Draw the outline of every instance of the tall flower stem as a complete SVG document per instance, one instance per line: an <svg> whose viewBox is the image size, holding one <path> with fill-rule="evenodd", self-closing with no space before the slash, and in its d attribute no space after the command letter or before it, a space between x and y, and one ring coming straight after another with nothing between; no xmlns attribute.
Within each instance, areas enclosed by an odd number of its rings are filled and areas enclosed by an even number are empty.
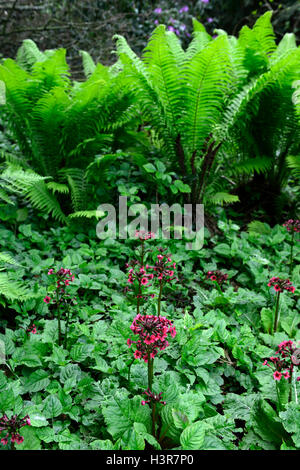
<svg viewBox="0 0 300 470"><path fill-rule="evenodd" d="M295 232L293 229L292 233L291 244L290 256L289 267L289 275L291 275L293 266L293 256L294 242Z"/></svg>
<svg viewBox="0 0 300 470"><path fill-rule="evenodd" d="M274 324L273 332L275 333L277 330L279 318L279 307L280 291L278 291L277 294L275 307Z"/></svg>
<svg viewBox="0 0 300 470"><path fill-rule="evenodd" d="M67 338L69 326L70 314L70 305L68 308L66 322L65 330L64 345L65 349L67 346Z"/></svg>
<svg viewBox="0 0 300 470"><path fill-rule="evenodd" d="M61 314L59 306L59 295L57 290L56 295L57 304L56 302L57 307L57 311L58 325L58 344L60 347L61 343Z"/></svg>
<svg viewBox="0 0 300 470"><path fill-rule="evenodd" d="M161 310L161 302L163 286L163 282L161 279L160 283L160 287L158 299L157 310L157 316L160 316Z"/></svg>
<svg viewBox="0 0 300 470"><path fill-rule="evenodd" d="M156 431L155 427L156 419L156 404L154 403L152 403L152 434L155 438L156 436Z"/></svg>
<svg viewBox="0 0 300 470"><path fill-rule="evenodd" d="M140 312L140 305L142 289L141 288L141 284L139 283L138 291L137 304L137 314L141 313ZM140 258L141 267L145 266L144 265L144 255L145 253L144 240L141 240L141 260Z"/></svg>
<svg viewBox="0 0 300 470"><path fill-rule="evenodd" d="M215 285L215 286L219 292L222 297L224 297L223 291L222 291L220 286L218 282L217 281L213 281L213 282Z"/></svg>
<svg viewBox="0 0 300 470"><path fill-rule="evenodd" d="M152 392L153 377L154 359L150 357L150 352L148 352L148 389ZM156 404L152 402L150 406L151 406L152 412L152 434L155 438L155 418L156 418L155 414L156 408Z"/></svg>
<svg viewBox="0 0 300 470"><path fill-rule="evenodd" d="M148 352L148 387L151 392L152 392L153 376L154 363L154 359L150 357L150 352Z"/></svg>
<svg viewBox="0 0 300 470"><path fill-rule="evenodd" d="M289 393L288 402L291 402L292 400L292 384L293 372L291 369L290 373L289 382Z"/></svg>

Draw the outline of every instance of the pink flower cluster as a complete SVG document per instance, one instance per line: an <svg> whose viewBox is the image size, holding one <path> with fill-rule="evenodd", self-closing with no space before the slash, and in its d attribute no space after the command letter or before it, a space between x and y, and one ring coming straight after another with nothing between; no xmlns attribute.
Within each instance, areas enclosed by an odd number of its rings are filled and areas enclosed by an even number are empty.
<svg viewBox="0 0 300 470"><path fill-rule="evenodd" d="M293 341L289 340L280 343L276 352L276 357L272 356L264 361L262 365L266 365L271 368L275 368L273 375L275 381L280 381L283 376L286 380L290 378L293 372L294 366L300 364L300 349L298 349ZM296 378L299 382L300 377Z"/></svg>
<svg viewBox="0 0 300 470"><path fill-rule="evenodd" d="M128 272L128 283L133 284L136 280L140 285L144 286L148 285L149 281L153 279L154 275L153 273L149 273L146 271L152 268L147 265L145 266L140 266L140 262L136 261L132 263L130 268ZM129 265L126 266L129 267Z"/></svg>
<svg viewBox="0 0 300 470"><path fill-rule="evenodd" d="M152 393L150 389L148 388L147 390L143 392L146 396L147 394L148 399L141 402L142 405L150 404L154 402L163 404L164 406L166 403L166 401L163 401L162 398L162 392L156 395L157 394Z"/></svg>
<svg viewBox="0 0 300 470"><path fill-rule="evenodd" d="M172 261L170 255L166 255L162 253L164 249L160 249L160 254L157 255L157 260L152 268L155 272L155 276L159 281L170 282L177 279L175 276L176 263Z"/></svg>
<svg viewBox="0 0 300 470"><path fill-rule="evenodd" d="M11 443L21 444L24 440L24 437L19 434L19 431L21 427L28 425L30 426L31 424L29 416L27 415L23 418L18 418L17 415L11 416L13 417L9 419L5 413L0 419L0 434L4 431L7 432L5 436L1 438L0 442L5 446L8 444L10 437Z"/></svg>
<svg viewBox="0 0 300 470"><path fill-rule="evenodd" d="M135 237L141 240L141 241L145 241L146 240L155 238L155 233L151 232L148 232L144 230L140 230L135 232Z"/></svg>
<svg viewBox="0 0 300 470"><path fill-rule="evenodd" d="M223 274L222 272L218 270L213 270L215 271L208 271L206 277L206 279L211 279L209 280L215 281L220 285L229 278L227 274Z"/></svg>
<svg viewBox="0 0 300 470"><path fill-rule="evenodd" d="M30 333L35 334L37 333L37 330L35 325L34 323L28 327L26 331L28 332L26 333Z"/></svg>
<svg viewBox="0 0 300 470"><path fill-rule="evenodd" d="M127 340L127 344L130 348L131 344L136 344L136 349L133 356L137 359L141 358L147 363L149 358L153 359L156 355L158 350L164 350L169 344L166 338L169 333L174 338L176 335L176 330L171 321L165 317L152 315L144 315L138 314L134 319L132 324L130 327L134 334L139 335L140 339L137 341Z"/></svg>
<svg viewBox="0 0 300 470"><path fill-rule="evenodd" d="M268 287L274 286L274 290L277 292L283 292L283 290L286 290L293 293L295 292L295 288L289 280L290 279L281 279L278 277L273 277L269 280L268 285Z"/></svg>
<svg viewBox="0 0 300 470"><path fill-rule="evenodd" d="M57 279L56 284L57 284L57 288L63 295L65 292L65 288L71 284L69 283L74 281L75 277L69 269L60 268L56 273L53 269L48 270L48 275L55 275ZM46 303L49 304L51 300L51 296L47 296L42 300Z"/></svg>
<svg viewBox="0 0 300 470"><path fill-rule="evenodd" d="M283 225L285 228L286 226L287 231L290 231L299 233L300 231L300 220L296 219L297 220L292 219L288 219Z"/></svg>

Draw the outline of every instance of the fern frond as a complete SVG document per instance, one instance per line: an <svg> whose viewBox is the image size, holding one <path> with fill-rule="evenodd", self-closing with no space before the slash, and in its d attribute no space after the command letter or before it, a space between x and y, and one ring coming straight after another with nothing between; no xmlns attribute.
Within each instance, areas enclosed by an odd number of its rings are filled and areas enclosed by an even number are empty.
<svg viewBox="0 0 300 470"><path fill-rule="evenodd" d="M36 296L31 292L19 281L10 278L8 274L4 273L0 273L0 294L6 298L12 300L18 300L22 301Z"/></svg>
<svg viewBox="0 0 300 470"><path fill-rule="evenodd" d="M25 70L31 72L33 65L37 62L42 62L46 59L46 55L42 52L39 49L34 41L30 39L24 39L21 46L17 51L16 62Z"/></svg>
<svg viewBox="0 0 300 470"><path fill-rule="evenodd" d="M300 177L300 155L296 155L298 156L287 156L286 158L286 162L288 167L291 168L293 174L298 178Z"/></svg>
<svg viewBox="0 0 300 470"><path fill-rule="evenodd" d="M89 53L83 50L81 50L79 51L82 58L82 60L84 71L85 76L88 77L91 75L92 75L96 68L96 65L93 60Z"/></svg>
<svg viewBox="0 0 300 470"><path fill-rule="evenodd" d="M210 197L204 197L206 204L208 203L212 205L219 205L223 206L223 204L228 204L236 202L240 201L239 200L238 196L223 192L218 192L216 193L208 196Z"/></svg>
<svg viewBox="0 0 300 470"><path fill-rule="evenodd" d="M227 37L224 35L211 42L204 49L199 52L186 64L185 73L185 81L187 85L185 102L186 106L186 112L185 121L187 125L185 132L185 141L192 154L196 150L201 150L205 139L211 131L213 126L217 123L224 103L224 94L226 94L230 78L230 62L228 53L229 49Z"/></svg>
<svg viewBox="0 0 300 470"><path fill-rule="evenodd" d="M104 216L106 214L102 211L94 210L89 210L85 211L78 211L69 215L68 217L71 218L92 218L94 217L98 219Z"/></svg>
<svg viewBox="0 0 300 470"><path fill-rule="evenodd" d="M253 174L254 172L259 173L257 174L263 173L270 169L274 163L273 159L269 157L257 157L255 158L250 158L243 161L234 165L233 172L236 173L241 173L249 175Z"/></svg>
<svg viewBox="0 0 300 470"><path fill-rule="evenodd" d="M47 188L52 190L53 194L54 194L57 192L63 194L67 194L69 193L69 189L67 185L54 182L55 181L52 181L47 183Z"/></svg>
<svg viewBox="0 0 300 470"><path fill-rule="evenodd" d="M271 234L271 230L270 226L266 223L265 223L258 221L253 221L249 223L247 229L248 233L253 235L269 235Z"/></svg>

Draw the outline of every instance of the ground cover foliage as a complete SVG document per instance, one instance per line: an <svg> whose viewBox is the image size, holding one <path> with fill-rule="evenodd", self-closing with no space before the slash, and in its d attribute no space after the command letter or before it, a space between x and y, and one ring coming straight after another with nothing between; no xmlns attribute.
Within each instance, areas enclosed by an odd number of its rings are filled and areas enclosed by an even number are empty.
<svg viewBox="0 0 300 470"><path fill-rule="evenodd" d="M37 225L21 224L16 233L6 228L1 228L1 249L11 255L19 265L5 264L7 275L26 286L28 298L21 302L17 292L1 291L1 341L5 343L6 363L1 366L0 410L8 416L30 416L31 425L19 431L25 440L15 447L22 449L289 449L299 449L299 381L288 381L282 376L279 382L274 379L274 370L262 363L274 355L279 344L286 340L299 341L299 246L294 253L295 264L291 279L296 289L293 293L284 291L281 295L280 318L277 332L273 332L275 290L267 284L272 275L288 278L290 246L290 235L283 226L267 227L264 235L240 231L235 223L219 221L220 234L208 240L199 252L187 251L182 240L160 241L158 245L166 248L176 266L178 281L167 284L161 299L161 313L173 322L177 333L165 350L159 352L154 360L153 394L161 393L166 404L158 403L154 434L149 404L143 405L148 384L147 363L133 356L132 346L128 348L128 339L135 340L130 327L136 312L136 302L128 297L127 260L136 258L138 240L100 242L93 233L76 233L62 227L41 233ZM43 299L53 297L49 270L71 269L74 279L68 287L70 296L77 301L71 308L66 342L59 344L55 306ZM143 286L143 294L156 294L143 299L139 310L144 314L157 315L158 290L153 284ZM206 274L217 269L228 275L219 287ZM145 241L150 250L145 261L150 264L155 261L157 240ZM61 319L62 339L66 333L66 319ZM296 364L293 373L295 380L300 374Z"/></svg>
<svg viewBox="0 0 300 470"><path fill-rule="evenodd" d="M0 230L0 450L161 450L300 450L300 332L300 293L299 148L299 48L292 33L287 33L276 44L270 12L259 18L253 28L243 27L238 38L219 30L213 38L196 19L190 44L183 50L176 34L161 24L156 27L141 58L121 35L115 37L118 60L110 67L95 63L88 52L81 51L86 81L77 82L71 79L64 49L40 51L32 40L25 40L15 59L5 59L0 66L1 131ZM96 232L97 219L104 214L96 210L100 203L118 204L119 196L126 196L128 206L144 202L149 210L152 203L204 203L206 224L202 249L188 250L185 239L165 239L161 234L138 230L132 239L98 239Z"/></svg>

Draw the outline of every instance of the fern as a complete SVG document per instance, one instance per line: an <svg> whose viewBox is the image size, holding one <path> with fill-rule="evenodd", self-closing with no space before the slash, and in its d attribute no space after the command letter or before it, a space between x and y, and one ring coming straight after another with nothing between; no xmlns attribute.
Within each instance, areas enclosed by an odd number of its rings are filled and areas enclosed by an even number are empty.
<svg viewBox="0 0 300 470"><path fill-rule="evenodd" d="M269 225L265 223L258 221L251 221L253 222L249 223L247 229L248 229L248 233L252 235L270 235L271 233L271 229Z"/></svg>

